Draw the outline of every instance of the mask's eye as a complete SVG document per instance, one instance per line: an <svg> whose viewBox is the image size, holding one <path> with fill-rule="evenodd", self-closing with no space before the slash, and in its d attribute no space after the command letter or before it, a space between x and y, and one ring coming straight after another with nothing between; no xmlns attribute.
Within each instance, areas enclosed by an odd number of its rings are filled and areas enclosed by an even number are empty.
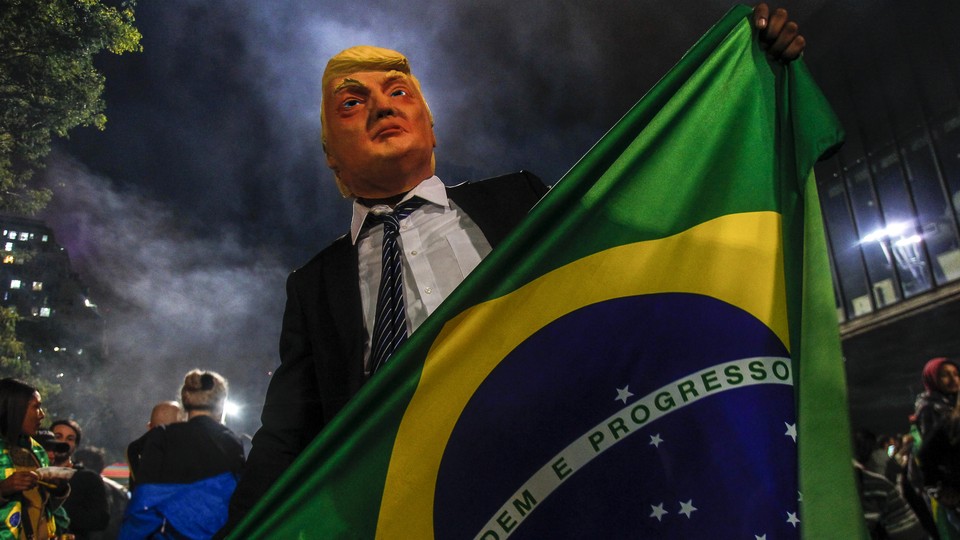
<svg viewBox="0 0 960 540"><path fill-rule="evenodd" d="M393 97L405 96L409 94L408 93L405 89L397 89L393 91L389 94Z"/></svg>
<svg viewBox="0 0 960 540"><path fill-rule="evenodd" d="M361 103L360 99L351 98L344 101L341 106L344 109L351 109L355 107Z"/></svg>

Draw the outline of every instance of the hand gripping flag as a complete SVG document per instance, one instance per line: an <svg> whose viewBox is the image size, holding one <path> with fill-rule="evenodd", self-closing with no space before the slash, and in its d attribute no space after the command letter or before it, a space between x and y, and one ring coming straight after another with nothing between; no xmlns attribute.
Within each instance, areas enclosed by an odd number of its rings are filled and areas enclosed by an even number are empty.
<svg viewBox="0 0 960 540"><path fill-rule="evenodd" d="M538 539L589 538L855 538L862 535L859 505L853 481L843 375L830 278L812 169L815 161L843 137L832 112L800 60L785 67L770 63L758 46L743 6L724 17L541 201L521 226L464 282L327 427L241 525L232 538Z"/></svg>

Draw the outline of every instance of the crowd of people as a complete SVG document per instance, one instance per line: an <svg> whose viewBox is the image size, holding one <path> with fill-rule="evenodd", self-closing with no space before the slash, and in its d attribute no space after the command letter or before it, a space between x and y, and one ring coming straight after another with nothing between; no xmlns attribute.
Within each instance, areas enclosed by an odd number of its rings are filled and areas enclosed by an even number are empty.
<svg viewBox="0 0 960 540"><path fill-rule="evenodd" d="M38 389L12 378L0 380L0 539L101 540L159 538L211 538L225 525L230 500L245 462L241 439L222 423L228 383L216 372L193 370L185 376L178 401L162 401L153 408L146 432L127 446L130 475L127 487L101 475L105 465L103 448L83 445L83 428L73 419L57 419L41 430L46 418ZM855 431L853 438L855 476L870 537L903 540L960 540L960 360L941 357L928 360L921 373L924 390L917 398L910 433L878 436L866 430Z"/></svg>
<svg viewBox="0 0 960 540"><path fill-rule="evenodd" d="M226 379L212 371L191 370L185 377L178 401L163 401L154 407L145 434L128 445L130 481L127 487L103 476L105 451L95 446L82 446L83 430L73 419L57 419L41 430L46 418L39 389L12 377L0 380L0 540L81 540L210 538L226 523L227 506L244 463L244 451L240 438L222 423L228 387Z"/></svg>
<svg viewBox="0 0 960 540"><path fill-rule="evenodd" d="M877 435L865 430L857 430L853 435L854 465L866 521L872 537L905 540L960 540L960 409L957 398L960 386L960 360L939 356L926 362L920 375L924 390L917 396L913 413L909 419L910 432L894 435Z"/></svg>

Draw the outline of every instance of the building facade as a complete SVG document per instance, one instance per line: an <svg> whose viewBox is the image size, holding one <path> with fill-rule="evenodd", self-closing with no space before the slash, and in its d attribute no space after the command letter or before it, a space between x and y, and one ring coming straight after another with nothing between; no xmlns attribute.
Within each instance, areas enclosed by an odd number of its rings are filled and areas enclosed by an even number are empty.
<svg viewBox="0 0 960 540"><path fill-rule="evenodd" d="M915 397L923 389L919 377L925 361L934 356L960 356L960 333L956 329L960 314L960 43L954 32L960 21L960 4L943 0L913 4L884 0L866 3L825 2L804 27L810 43L805 60L838 115L848 137L837 155L817 166L818 186L830 252L850 398L850 409L853 425L879 432L906 432Z"/></svg>
<svg viewBox="0 0 960 540"><path fill-rule="evenodd" d="M70 366L86 358L102 358L104 353L102 319L96 305L89 299L86 289L77 274L72 271L68 254L55 240L54 232L41 221L0 215L0 243L2 262L0 266L0 306L15 307L20 318L17 327L17 337L27 345L27 354L35 370L56 367ZM37 365L44 360L55 365ZM56 370L55 377L63 370Z"/></svg>

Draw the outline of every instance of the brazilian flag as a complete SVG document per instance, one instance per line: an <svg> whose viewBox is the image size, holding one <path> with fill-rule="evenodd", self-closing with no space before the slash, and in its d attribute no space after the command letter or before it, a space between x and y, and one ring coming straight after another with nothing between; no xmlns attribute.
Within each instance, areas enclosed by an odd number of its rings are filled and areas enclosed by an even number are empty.
<svg viewBox="0 0 960 540"><path fill-rule="evenodd" d="M523 224L476 269L317 439L235 532L233 538L537 539L626 538L855 538L863 534L850 457L845 387L830 276L812 167L816 160L840 143L843 132L801 60L786 67L768 62L753 35L747 7L734 8L687 53L678 65L589 151L533 210Z"/></svg>

